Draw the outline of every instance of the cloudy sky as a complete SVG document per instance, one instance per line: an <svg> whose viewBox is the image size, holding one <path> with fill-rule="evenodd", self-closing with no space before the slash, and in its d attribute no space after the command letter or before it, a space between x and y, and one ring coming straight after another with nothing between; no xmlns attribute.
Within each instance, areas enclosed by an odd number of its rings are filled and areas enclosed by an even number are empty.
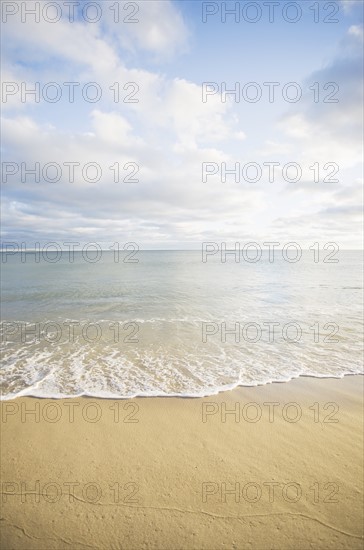
<svg viewBox="0 0 364 550"><path fill-rule="evenodd" d="M149 1L132 2L74 2L74 17L64 1L53 2L37 19L25 10L34 8L35 1L2 2L2 112L2 241L26 242L31 247L36 242L97 242L102 244L136 242L142 248L200 248L202 241L233 242L296 241L306 248L316 242L337 242L341 248L361 248L362 157L361 148L362 123L361 100L362 91L363 5L362 0L319 2L239 2L239 14L223 14L224 3L230 11L237 2ZM26 172L36 168L40 176ZM236 95L223 92L236 89ZM36 88L36 94L25 93Z"/></svg>

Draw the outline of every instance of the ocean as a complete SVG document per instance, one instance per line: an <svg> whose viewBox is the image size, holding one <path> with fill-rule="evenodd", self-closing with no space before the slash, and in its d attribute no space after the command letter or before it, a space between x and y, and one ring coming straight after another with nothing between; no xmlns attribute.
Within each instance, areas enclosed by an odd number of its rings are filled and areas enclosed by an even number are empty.
<svg viewBox="0 0 364 550"><path fill-rule="evenodd" d="M95 261L93 256L75 252L73 260L68 252L46 256L34 253L2 255L2 318L1 327L2 369L1 399L27 395L52 398L86 396L117 398L128 398L136 396L206 396L241 385L252 386L274 382L283 382L299 376L336 377L363 372L362 359L363 297L361 251L341 251L334 257L339 261L331 263L328 251L318 259L311 250L305 251L297 262L289 261L277 249L272 262L266 250L256 262L246 257L237 262L232 254L223 262L220 253L209 256L203 261L201 251L141 251L131 254L123 251L118 258L110 249Z"/></svg>

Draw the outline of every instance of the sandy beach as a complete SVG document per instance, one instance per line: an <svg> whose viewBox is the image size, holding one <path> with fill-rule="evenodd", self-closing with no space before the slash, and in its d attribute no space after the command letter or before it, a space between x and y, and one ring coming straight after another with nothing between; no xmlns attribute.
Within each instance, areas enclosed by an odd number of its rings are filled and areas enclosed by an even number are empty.
<svg viewBox="0 0 364 550"><path fill-rule="evenodd" d="M2 402L2 455L1 466L2 488L2 531L1 548L5 550L36 549L204 549L360 549L363 544L363 439L362 434L363 376L347 376L343 380L302 378L286 383L239 389L200 399L162 398L140 398L116 401L87 398L59 400L25 398Z"/></svg>

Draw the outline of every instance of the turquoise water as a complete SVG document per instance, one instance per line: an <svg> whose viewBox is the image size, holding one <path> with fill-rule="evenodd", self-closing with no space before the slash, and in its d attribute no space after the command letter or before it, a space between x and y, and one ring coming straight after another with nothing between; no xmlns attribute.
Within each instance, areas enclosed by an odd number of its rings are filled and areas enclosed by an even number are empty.
<svg viewBox="0 0 364 550"><path fill-rule="evenodd" d="M305 251L301 260L295 263L284 261L279 251L271 264L266 253L255 264L242 260L237 264L231 256L223 263L218 253L203 262L200 251L139 251L125 263L125 252L116 263L113 252L107 251L96 264L86 261L81 253L75 253L74 262L70 263L68 253L63 253L58 261L53 263L33 254L8 256L2 264L2 398L6 399L19 395L54 397L87 395L118 398L140 395L162 395L201 396L242 385L254 385L287 380L302 375L339 377L362 372L362 252L340 251L337 263L314 262L312 251Z"/></svg>

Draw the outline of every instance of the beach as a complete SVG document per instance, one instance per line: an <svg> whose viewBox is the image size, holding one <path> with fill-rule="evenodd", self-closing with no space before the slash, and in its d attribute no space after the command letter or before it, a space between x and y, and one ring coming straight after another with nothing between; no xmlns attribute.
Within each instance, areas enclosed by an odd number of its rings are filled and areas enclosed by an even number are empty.
<svg viewBox="0 0 364 550"><path fill-rule="evenodd" d="M0 257L1 270L0 369L0 550L364 550L363 187L363 2L351 0L299 2L165 0L50 2L17 0L1 3L1 56L4 80L1 90L3 143Z"/></svg>
<svg viewBox="0 0 364 550"><path fill-rule="evenodd" d="M5 550L108 549L319 549L360 549L363 544L363 376L355 375L341 379L301 377L286 383L276 383L253 387L241 387L205 398L137 398L125 400L83 398L57 399L20 398L2 402L1 432L2 436L1 474L2 482L2 531L1 548Z"/></svg>

